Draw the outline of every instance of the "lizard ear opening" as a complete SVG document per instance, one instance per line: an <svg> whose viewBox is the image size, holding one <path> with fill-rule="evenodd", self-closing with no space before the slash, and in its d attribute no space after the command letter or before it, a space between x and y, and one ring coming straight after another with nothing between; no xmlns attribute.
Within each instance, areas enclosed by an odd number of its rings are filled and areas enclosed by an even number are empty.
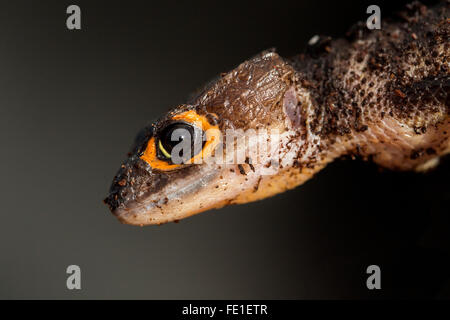
<svg viewBox="0 0 450 320"><path fill-rule="evenodd" d="M195 111L191 110L173 116L168 124L157 132L155 136L148 141L147 146L141 158L145 161L154 169L165 171L173 170L189 164L199 164L213 153L214 149L220 141L220 131L217 126L210 123L206 117L198 114Z"/></svg>

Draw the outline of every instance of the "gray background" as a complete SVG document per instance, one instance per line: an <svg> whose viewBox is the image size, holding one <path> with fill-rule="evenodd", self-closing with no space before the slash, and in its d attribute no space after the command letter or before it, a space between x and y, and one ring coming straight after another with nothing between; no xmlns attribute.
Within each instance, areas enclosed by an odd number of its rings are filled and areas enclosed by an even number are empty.
<svg viewBox="0 0 450 320"><path fill-rule="evenodd" d="M75 1L82 9L82 31L68 31L65 26L67 1L3 1L0 5L0 133L1 148L0 215L0 298L51 298L66 299L89 298L140 298L158 299L175 298L249 298L375 298L450 297L449 275L450 247L448 203L450 199L448 159L437 171L424 175L379 171L375 166L357 161L340 161L331 165L303 186L265 201L207 212L175 224L140 228L120 224L102 203L113 177L139 129L168 109L184 101L188 94L217 74L228 70L261 50L275 46L285 57L299 52L310 37L319 32L335 36L343 33L353 22L366 18L365 10L370 2L300 1L268 3L194 2L184 4L173 2L152 4L142 1ZM365 288L365 268L372 263L382 268L382 291L370 292ZM82 291L66 290L66 266L76 264L82 268ZM401 6L380 2L383 13Z"/></svg>

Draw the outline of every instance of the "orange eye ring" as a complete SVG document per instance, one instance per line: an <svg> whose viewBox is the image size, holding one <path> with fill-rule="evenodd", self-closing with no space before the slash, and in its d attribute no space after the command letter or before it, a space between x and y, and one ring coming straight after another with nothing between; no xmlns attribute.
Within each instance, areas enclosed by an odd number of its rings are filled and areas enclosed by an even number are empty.
<svg viewBox="0 0 450 320"><path fill-rule="evenodd" d="M220 141L220 131L217 126L214 126L210 124L206 117L198 114L194 110L190 110L176 115L171 118L173 120L181 120L192 124L202 129L206 134L206 141L201 152L196 155L189 160L184 163L186 164L196 164L200 163L210 156ZM154 136L148 142L145 150L141 158L143 160L149 164L154 169L165 171L171 171L184 165L182 164L172 164L157 158L157 148Z"/></svg>

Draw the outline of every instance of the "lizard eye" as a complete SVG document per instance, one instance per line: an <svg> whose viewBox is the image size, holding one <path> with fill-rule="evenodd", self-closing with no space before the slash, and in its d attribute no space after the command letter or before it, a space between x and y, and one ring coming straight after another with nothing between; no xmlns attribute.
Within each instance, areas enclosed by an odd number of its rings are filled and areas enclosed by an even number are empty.
<svg viewBox="0 0 450 320"><path fill-rule="evenodd" d="M174 115L169 123L163 127L152 137L148 141L145 149L140 157L144 161L148 163L152 169L167 171L173 170L181 167L185 164L196 164L201 162L212 155L216 146L220 143L221 135L219 128L216 124L211 124L206 117L198 114L193 110Z"/></svg>
<svg viewBox="0 0 450 320"><path fill-rule="evenodd" d="M197 154L201 152L204 144L203 133L202 129L192 124L180 121L178 122L171 123L162 129L158 135L157 144L157 155L160 160L170 160L172 163L179 164L187 161Z"/></svg>

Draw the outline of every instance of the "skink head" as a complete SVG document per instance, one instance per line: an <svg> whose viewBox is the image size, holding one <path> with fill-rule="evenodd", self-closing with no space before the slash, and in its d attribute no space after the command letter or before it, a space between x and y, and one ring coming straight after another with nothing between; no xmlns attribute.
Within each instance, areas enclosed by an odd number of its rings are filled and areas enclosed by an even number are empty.
<svg viewBox="0 0 450 320"><path fill-rule="evenodd" d="M226 144L229 132L249 132L262 134L276 131L283 132L286 127L285 116L281 106L284 93L289 88L292 69L275 53L265 52L246 62L223 76L207 87L188 104L176 107L158 121L142 131L130 156L122 166L113 181L109 195L105 200L114 214L124 223L139 225L158 224L181 219L199 212L233 203L246 202L242 195L257 192L265 168L276 151L277 146L265 151L261 151L259 161L249 155L255 146L248 142L236 140L230 145ZM231 151L245 155L239 159L234 156L230 160ZM266 196L260 192L248 201ZM270 137L265 136L266 141L270 141Z"/></svg>

